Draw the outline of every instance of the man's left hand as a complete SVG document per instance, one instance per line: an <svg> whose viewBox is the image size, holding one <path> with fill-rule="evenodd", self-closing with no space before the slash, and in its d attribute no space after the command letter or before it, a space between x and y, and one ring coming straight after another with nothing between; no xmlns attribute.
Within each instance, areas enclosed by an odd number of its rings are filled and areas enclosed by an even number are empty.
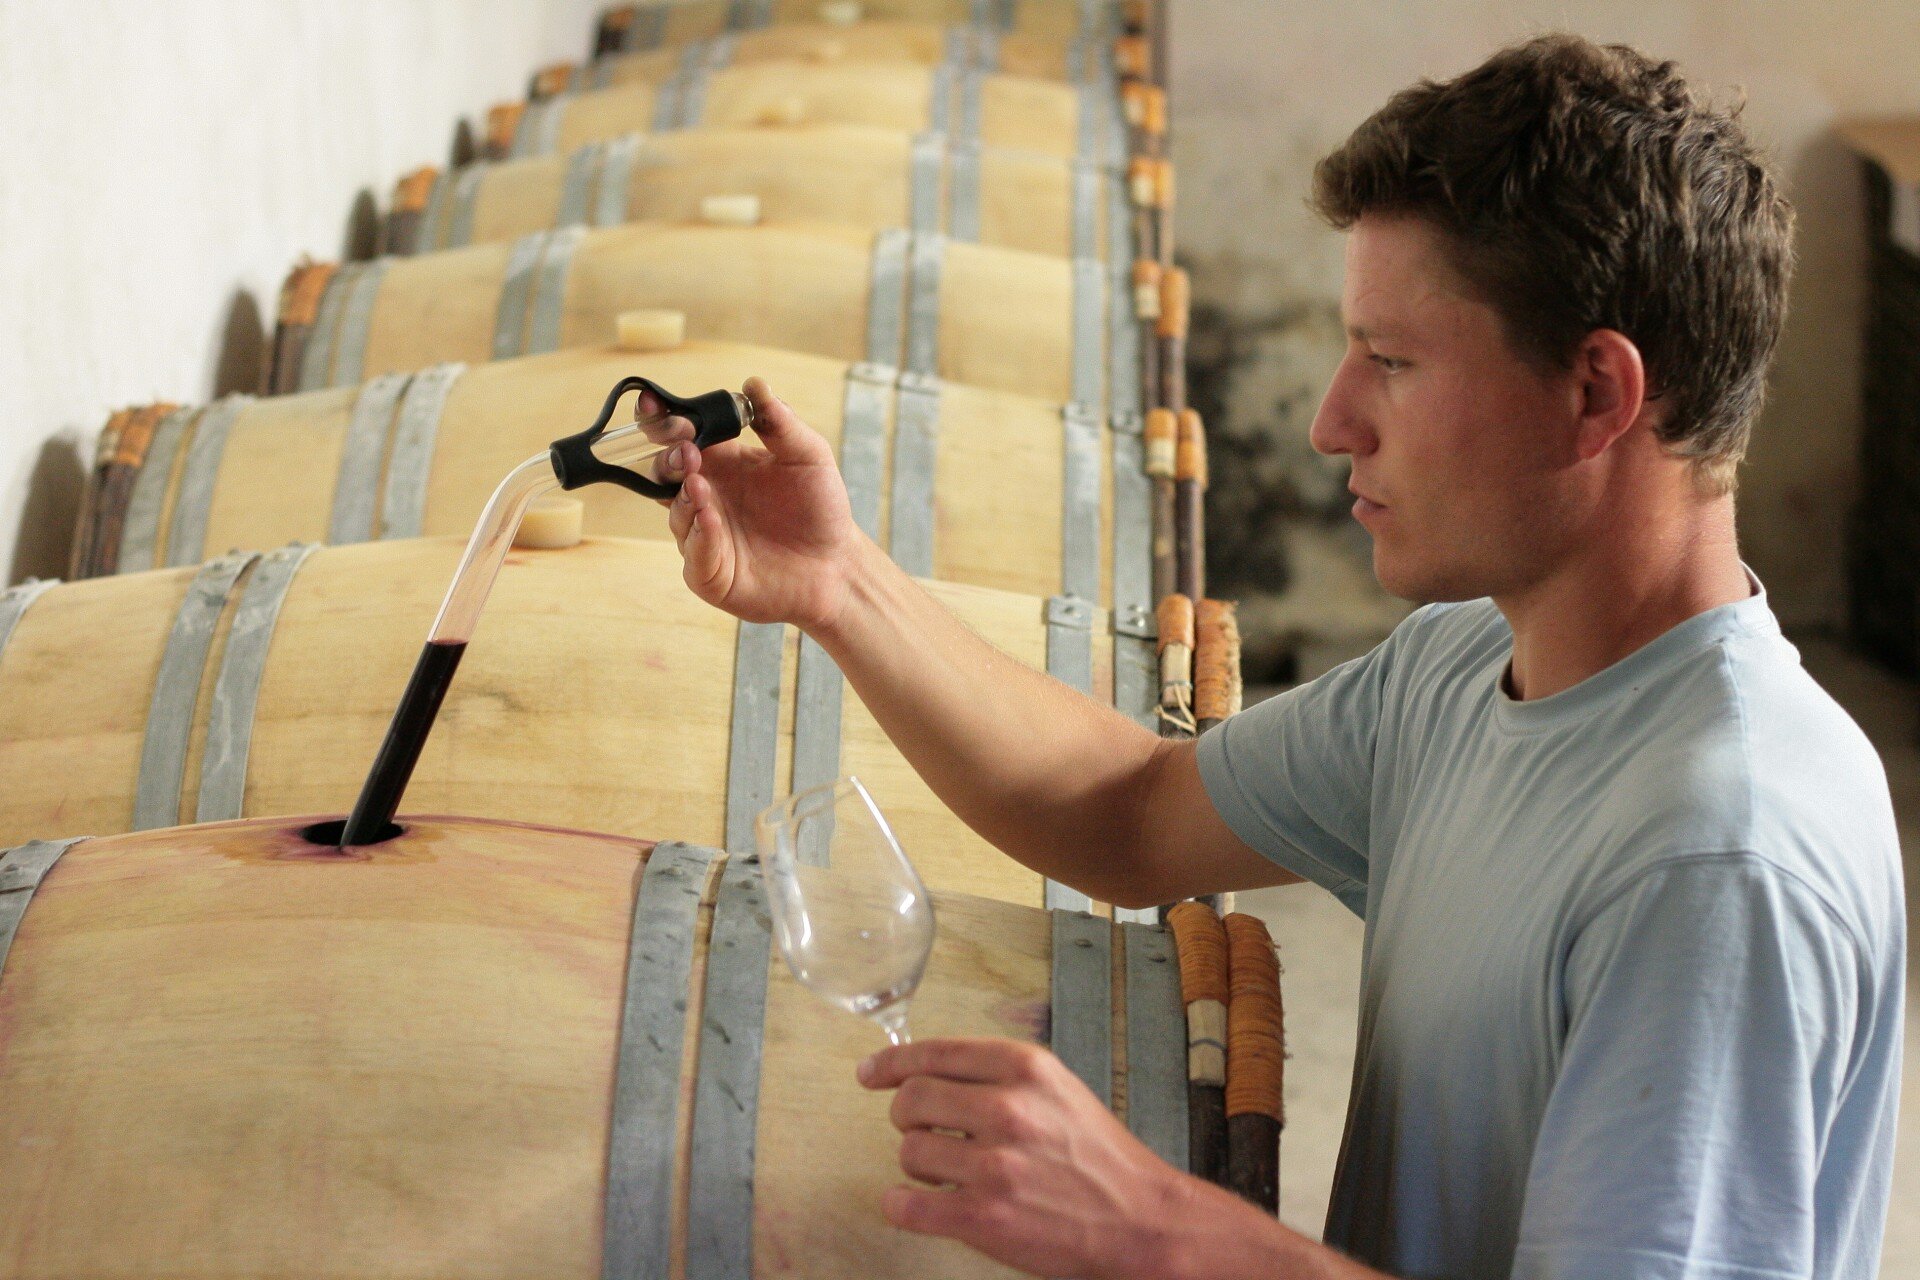
<svg viewBox="0 0 1920 1280"><path fill-rule="evenodd" d="M1099 1278L1166 1273L1170 1240L1201 1183L1169 1166L1129 1133L1103 1103L1050 1052L1027 1043L994 1039L937 1039L884 1049L860 1065L859 1079L868 1089L895 1089L890 1120L904 1135L899 1159L904 1172L923 1186L895 1186L884 1195L883 1213L897 1228L958 1239L1003 1263L1041 1275Z"/></svg>

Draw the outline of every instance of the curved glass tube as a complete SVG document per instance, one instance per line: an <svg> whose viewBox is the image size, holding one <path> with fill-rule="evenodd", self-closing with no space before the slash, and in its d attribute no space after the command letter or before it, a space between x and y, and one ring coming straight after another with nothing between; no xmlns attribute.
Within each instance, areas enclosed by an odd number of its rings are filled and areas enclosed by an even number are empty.
<svg viewBox="0 0 1920 1280"><path fill-rule="evenodd" d="M342 846L369 844L398 833L391 823L447 690L529 506L539 496L559 486L551 453L541 453L520 464L496 487L476 525L359 798L340 835ZM670 416L658 407L639 413L633 424L599 435L590 445L598 460L661 481L662 455L686 437L680 433L659 442L648 432ZM752 424L751 409L736 392L735 403L744 424Z"/></svg>
<svg viewBox="0 0 1920 1280"><path fill-rule="evenodd" d="M529 506L535 498L558 487L549 456L545 451L518 465L496 488L475 527L432 628L429 644L463 644L469 642L500 568ZM593 443L593 452L601 460L659 480L657 461L673 445L649 439L645 429L664 420L665 415L654 414L641 421L608 432Z"/></svg>

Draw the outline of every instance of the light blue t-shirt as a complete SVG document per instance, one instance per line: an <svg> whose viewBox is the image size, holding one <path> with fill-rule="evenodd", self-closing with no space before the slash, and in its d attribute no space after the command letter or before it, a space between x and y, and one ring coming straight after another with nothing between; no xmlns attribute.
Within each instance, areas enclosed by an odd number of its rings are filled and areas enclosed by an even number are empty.
<svg viewBox="0 0 1920 1280"><path fill-rule="evenodd" d="M1396 1276L1456 1280L1868 1280L1876 1274L1891 1174L1903 1010L1905 911L1895 823L1880 761L1854 722L1807 676L1761 595L1696 616L1582 684L1549 698L1517 703L1503 691L1512 633L1488 600L1419 610L1373 653L1232 718L1199 741L1199 769L1213 804L1247 844L1335 894L1366 921L1357 1063L1326 1241Z"/></svg>

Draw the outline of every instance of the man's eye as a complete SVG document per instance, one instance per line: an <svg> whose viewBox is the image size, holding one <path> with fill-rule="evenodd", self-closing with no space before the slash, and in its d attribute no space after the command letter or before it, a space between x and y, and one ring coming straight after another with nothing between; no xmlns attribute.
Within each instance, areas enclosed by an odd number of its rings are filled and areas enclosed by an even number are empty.
<svg viewBox="0 0 1920 1280"><path fill-rule="evenodd" d="M1386 372L1396 372L1405 368L1407 363L1405 360L1374 353L1369 356L1370 360Z"/></svg>

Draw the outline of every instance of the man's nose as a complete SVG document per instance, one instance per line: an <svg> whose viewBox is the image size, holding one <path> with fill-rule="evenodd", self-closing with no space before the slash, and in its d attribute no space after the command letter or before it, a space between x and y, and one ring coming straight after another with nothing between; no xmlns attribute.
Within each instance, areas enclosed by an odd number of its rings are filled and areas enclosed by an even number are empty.
<svg viewBox="0 0 1920 1280"><path fill-rule="evenodd" d="M1364 456L1372 451L1375 437L1362 412L1354 384L1355 360L1350 354L1339 366L1327 388L1309 432L1310 443L1316 451L1329 456L1347 455Z"/></svg>

